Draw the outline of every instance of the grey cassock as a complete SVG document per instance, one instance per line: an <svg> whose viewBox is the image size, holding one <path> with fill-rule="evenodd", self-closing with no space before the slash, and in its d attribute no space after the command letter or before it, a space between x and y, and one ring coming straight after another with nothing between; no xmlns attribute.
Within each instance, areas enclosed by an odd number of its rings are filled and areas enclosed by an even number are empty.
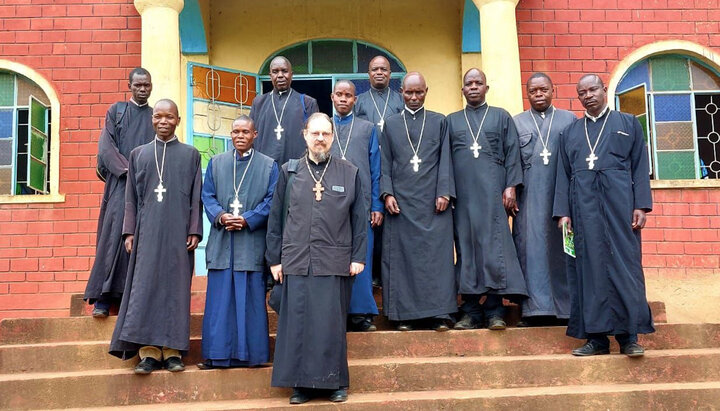
<svg viewBox="0 0 720 411"><path fill-rule="evenodd" d="M544 118L536 111L532 109L523 112L514 117L518 132L523 175L523 183L517 194L519 213L513 220L513 237L521 267L524 273L529 296L522 304L522 317L543 316L553 316L566 319L570 313L570 300L567 281L566 258L562 243L562 233L552 215L558 157L558 145L561 132L571 124L577 117L571 112L553 107L546 110ZM546 165L541 154L545 148L538 133L539 127L543 140L547 139L547 147L549 154Z"/></svg>
<svg viewBox="0 0 720 411"><path fill-rule="evenodd" d="M190 320L190 291L194 265L193 252L187 250L187 236L192 235L202 236L202 220L200 155L194 147L182 143L175 139L167 143L163 173L163 185L165 190L162 201L158 202L155 190L159 182L154 145L157 144L158 163L162 164L163 143L156 139L149 143L131 151L125 198L126 202L123 235L134 234L134 240L125 288L110 346L110 353L124 359L134 356L141 347L149 345L166 347L186 352L189 348Z"/></svg>
<svg viewBox="0 0 720 411"><path fill-rule="evenodd" d="M457 312L455 280L453 270L453 226L452 213L449 208L440 214L435 213L436 198L442 196L455 197L455 190L446 119L441 114L421 109L415 117L407 110L388 118L381 138L382 172L380 193L396 197L400 211L399 215L386 214L384 225L382 259L383 295L383 311L392 321L399 321L426 318ZM413 144L417 148L424 116L428 115L418 151L420 161L418 172L414 172L411 162L414 153L409 142L404 122L405 118Z"/></svg>
<svg viewBox="0 0 720 411"><path fill-rule="evenodd" d="M502 195L505 188L519 185L522 181L522 171L519 159L517 133L511 117L505 110L485 104L477 108L467 107L468 119L473 131L477 134L485 112L489 110L477 142L481 147L476 158L471 149L473 142L463 110L447 116L457 195L454 213L457 259L455 266L460 294L476 295L485 293L503 295L516 302L523 299L527 294L525 283L512 239L507 214L503 206Z"/></svg>

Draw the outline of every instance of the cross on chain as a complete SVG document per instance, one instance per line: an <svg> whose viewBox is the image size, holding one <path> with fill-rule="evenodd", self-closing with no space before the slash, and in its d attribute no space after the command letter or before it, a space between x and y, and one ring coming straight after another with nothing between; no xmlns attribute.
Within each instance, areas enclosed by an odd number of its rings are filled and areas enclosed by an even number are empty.
<svg viewBox="0 0 720 411"><path fill-rule="evenodd" d="M548 165L549 163L549 157L551 156L551 152L546 149L548 148L544 148L540 155L541 156L543 157L543 161L544 165Z"/></svg>
<svg viewBox="0 0 720 411"><path fill-rule="evenodd" d="M414 172L418 172L419 170L419 164L423 161L416 155L414 155L410 162L413 164L413 170Z"/></svg>
<svg viewBox="0 0 720 411"><path fill-rule="evenodd" d="M599 158L593 153L592 153L585 159L588 163L588 168L592 170L594 167L594 162Z"/></svg>
<svg viewBox="0 0 720 411"><path fill-rule="evenodd" d="M158 202L162 202L163 200L163 193L165 193L167 191L163 186L162 182L160 182L157 187L157 188L153 190L157 195L157 200Z"/></svg>
<svg viewBox="0 0 720 411"><path fill-rule="evenodd" d="M379 129L382 133L384 125L384 119L381 118L379 122L377 124L379 128Z"/></svg>
<svg viewBox="0 0 720 411"><path fill-rule="evenodd" d="M477 158L479 157L479 149L480 151L482 147L476 142L474 142L474 143L470 148L473 152L474 157Z"/></svg>
<svg viewBox="0 0 720 411"><path fill-rule="evenodd" d="M284 129L279 123L274 130L274 131L276 134L277 141L278 140L280 140L282 136L282 131L283 133Z"/></svg>
<svg viewBox="0 0 720 411"><path fill-rule="evenodd" d="M237 197L236 196L234 200L230 205L230 206L233 210L232 214L234 218L235 217L239 217L240 213L240 209L244 208L243 207L243 206L239 201Z"/></svg>
<svg viewBox="0 0 720 411"><path fill-rule="evenodd" d="M326 191L325 190L322 186L320 181L317 181L312 191L315 192L315 197L316 201L321 201L322 197L322 192Z"/></svg>

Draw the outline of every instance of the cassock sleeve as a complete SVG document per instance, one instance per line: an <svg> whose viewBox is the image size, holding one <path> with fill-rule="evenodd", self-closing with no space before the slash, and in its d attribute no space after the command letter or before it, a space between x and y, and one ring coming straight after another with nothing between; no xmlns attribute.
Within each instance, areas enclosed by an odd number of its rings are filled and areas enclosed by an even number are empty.
<svg viewBox="0 0 720 411"><path fill-rule="evenodd" d="M120 152L118 148L115 125L116 123L117 105L123 103L117 103L110 108L106 114L105 125L100 136L98 146L98 156L99 160L109 172L118 177L127 173L128 169L128 161Z"/></svg>
<svg viewBox="0 0 720 411"><path fill-rule="evenodd" d="M126 235L134 235L135 233L137 208L137 200L135 170L137 158L138 149L136 149L131 152L128 169L128 173L125 191L125 204L123 228L123 237Z"/></svg>
<svg viewBox="0 0 720 411"><path fill-rule="evenodd" d="M363 190L361 181L357 171L355 177L355 195L351 213L351 221L353 236L351 262L360 263L365 264L367 249L367 217L363 197Z"/></svg>
<svg viewBox="0 0 720 411"><path fill-rule="evenodd" d="M452 163L449 139L449 130L447 118L443 118L442 121L440 130L441 134L440 139L440 155L438 169L438 174L436 192L436 197L447 196L451 198L455 198L455 194L454 173Z"/></svg>
<svg viewBox="0 0 720 411"><path fill-rule="evenodd" d="M242 215L248 225L248 230L253 231L266 225L271 208L271 204L278 179L278 173L279 175L277 164L273 162L268 184L266 195L263 199L254 209L246 211Z"/></svg>
<svg viewBox="0 0 720 411"><path fill-rule="evenodd" d="M570 131L570 126L559 134L558 154L558 158L554 199L553 210L553 218L570 217L569 192L569 184L571 172L570 164L565 147L566 136Z"/></svg>
<svg viewBox="0 0 720 411"><path fill-rule="evenodd" d="M217 199L216 186L215 188L213 173L213 159L211 158L208 163L202 188L202 194L201 196L207 218L215 227L219 228L223 227L219 223L219 218L225 211Z"/></svg>
<svg viewBox="0 0 720 411"><path fill-rule="evenodd" d="M188 231L188 235L196 235L202 239L203 233L202 212L203 208L201 199L202 187L202 181L201 158L199 152L195 151L194 154L194 162L195 174L192 186L190 198L191 199Z"/></svg>
<svg viewBox="0 0 720 411"><path fill-rule="evenodd" d="M506 112L504 112L503 126L504 130L504 164L506 172L505 181L506 187L513 187L522 184L523 178L522 164L520 159L519 144L519 138L515 124L511 116Z"/></svg>
<svg viewBox="0 0 720 411"><path fill-rule="evenodd" d="M282 236L283 234L283 205L287 182L287 169L283 168L278 177L271 203L270 208L267 225L266 244L266 252L265 257L269 266L273 266L281 263Z"/></svg>
<svg viewBox="0 0 720 411"><path fill-rule="evenodd" d="M633 209L641 209L647 212L652 211L652 198L649 177L649 163L646 144L645 145L643 130L638 120L633 116L632 120L633 130L633 147L631 153L631 161L633 185L634 203Z"/></svg>
<svg viewBox="0 0 720 411"><path fill-rule="evenodd" d="M319 109L318 104L316 99L308 96L306 94L305 100L305 104L304 108L305 112L305 118L308 118L310 115L315 113L319 111Z"/></svg>
<svg viewBox="0 0 720 411"><path fill-rule="evenodd" d="M381 154L379 148L377 133L377 127L373 127L369 145L369 159L371 178L371 212L383 212L384 208L383 204L380 199L381 160Z"/></svg>
<svg viewBox="0 0 720 411"><path fill-rule="evenodd" d="M380 136L381 169L380 192L380 199L381 199L388 195L394 196L394 193L392 181L392 177L393 157L392 148L387 135L388 126L386 125Z"/></svg>

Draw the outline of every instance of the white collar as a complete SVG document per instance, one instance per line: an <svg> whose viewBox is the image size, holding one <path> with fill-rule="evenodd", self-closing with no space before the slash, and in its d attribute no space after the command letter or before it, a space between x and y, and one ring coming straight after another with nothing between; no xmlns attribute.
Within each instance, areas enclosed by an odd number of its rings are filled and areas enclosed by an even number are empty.
<svg viewBox="0 0 720 411"><path fill-rule="evenodd" d="M147 100L146 103L142 104L137 103L131 96L130 101L138 107L143 107L148 105L148 104Z"/></svg>
<svg viewBox="0 0 720 411"><path fill-rule="evenodd" d="M284 91L274 90L277 92L278 96L282 96L282 95L287 93L291 90L290 89L289 87L288 89Z"/></svg>
<svg viewBox="0 0 720 411"><path fill-rule="evenodd" d="M606 112L609 111L609 107L607 104L603 110L602 110L598 116L594 116L590 115L586 110L585 113L584 112L586 118L590 119L591 121L596 122L605 115Z"/></svg>
<svg viewBox="0 0 720 411"><path fill-rule="evenodd" d="M411 114L414 116L419 112L424 109L424 105L419 108L418 109L414 111L411 109L406 105L404 106L405 110L406 110Z"/></svg>
<svg viewBox="0 0 720 411"><path fill-rule="evenodd" d="M251 148L244 153L243 152L242 158L246 157L252 154L253 148ZM237 150L235 148L234 150L235 154L238 154Z"/></svg>
<svg viewBox="0 0 720 411"><path fill-rule="evenodd" d="M544 119L548 112L552 113L551 109L553 110L555 109L553 105L551 104L545 111L541 112L531 107L530 109L531 113L534 113L538 115L542 118Z"/></svg>
<svg viewBox="0 0 720 411"><path fill-rule="evenodd" d="M175 140L177 140L177 136L175 134L170 140L166 141L164 141L161 139L156 135L155 134L155 139L162 143L166 144L171 142Z"/></svg>

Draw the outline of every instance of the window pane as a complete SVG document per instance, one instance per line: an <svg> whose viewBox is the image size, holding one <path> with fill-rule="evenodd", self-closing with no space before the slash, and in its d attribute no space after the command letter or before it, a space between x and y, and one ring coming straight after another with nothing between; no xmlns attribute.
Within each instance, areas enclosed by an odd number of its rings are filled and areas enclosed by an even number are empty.
<svg viewBox="0 0 720 411"><path fill-rule="evenodd" d="M690 89L689 78L689 73L687 63L687 59L683 57L673 56L662 56L651 59L652 83L652 91L681 91Z"/></svg>
<svg viewBox="0 0 720 411"><path fill-rule="evenodd" d="M13 106L15 101L15 94L14 75L7 73L0 73L0 106Z"/></svg>
<svg viewBox="0 0 720 411"><path fill-rule="evenodd" d="M312 74L349 73L353 73L353 51L352 49L353 43L348 41L313 41L312 45L313 63Z"/></svg>
<svg viewBox="0 0 720 411"><path fill-rule="evenodd" d="M619 95L620 107L620 111L638 116L646 113L646 104L645 87L639 87L628 92Z"/></svg>
<svg viewBox="0 0 720 411"><path fill-rule="evenodd" d="M656 125L656 131L657 135L656 139L657 143L657 150L694 150L694 143L693 122L658 122Z"/></svg>
<svg viewBox="0 0 720 411"><path fill-rule="evenodd" d="M695 179L694 161L695 157L695 151L679 151L677 152L657 152L658 162L657 166L659 179Z"/></svg>
<svg viewBox="0 0 720 411"><path fill-rule="evenodd" d="M707 68L693 62L690 64L694 90L720 90L720 78Z"/></svg>
<svg viewBox="0 0 720 411"><path fill-rule="evenodd" d="M0 141L0 166L11 166L13 162L12 160L13 144L13 139L3 138Z"/></svg>
<svg viewBox="0 0 720 411"><path fill-rule="evenodd" d="M27 106L29 98L32 95L48 107L50 105L49 100L46 95L44 91L37 85L29 80L21 76L18 76L17 106Z"/></svg>
<svg viewBox="0 0 720 411"><path fill-rule="evenodd" d="M696 127L698 138L698 154L701 161L701 166L709 178L720 178L720 95L695 95L696 113Z"/></svg>
<svg viewBox="0 0 720 411"><path fill-rule="evenodd" d="M649 79L648 64L647 60L644 60L625 74L623 78L619 84L616 90L621 91L627 90L641 84L649 85Z"/></svg>
<svg viewBox="0 0 720 411"><path fill-rule="evenodd" d="M194 136L193 141L193 146L200 152L202 160L202 168L205 169L211 157L225 151L226 143L224 138L218 137L213 138L200 136Z"/></svg>
<svg viewBox="0 0 720 411"><path fill-rule="evenodd" d="M12 189L12 168L0 168L0 195L4 195L13 194Z"/></svg>
<svg viewBox="0 0 720 411"><path fill-rule="evenodd" d="M375 47L366 44L358 43L357 46L358 72L364 73L368 71L370 61L375 57L379 55L385 56L390 62L390 67L392 72L404 72L404 70L396 59L392 58L389 54Z"/></svg>
<svg viewBox="0 0 720 411"><path fill-rule="evenodd" d="M0 109L0 138L9 138L13 137L13 109Z"/></svg>
<svg viewBox="0 0 720 411"><path fill-rule="evenodd" d="M30 178L27 185L37 191L44 192L45 188L46 166L42 163L32 158L30 160Z"/></svg>
<svg viewBox="0 0 720 411"><path fill-rule="evenodd" d="M692 121L691 108L691 100L689 94L684 94L680 95L654 95L654 103L655 121Z"/></svg>
<svg viewBox="0 0 720 411"><path fill-rule="evenodd" d="M32 129L31 134L30 155L43 162L47 161L46 160L47 144L47 139L44 134L40 133L36 130Z"/></svg>
<svg viewBox="0 0 720 411"><path fill-rule="evenodd" d="M31 125L42 133L47 133L46 120L46 116L47 108L34 99L32 99L31 107L30 118Z"/></svg>
<svg viewBox="0 0 720 411"><path fill-rule="evenodd" d="M279 56L284 56L291 62L294 75L295 74L309 74L308 63L308 43L303 43L276 54L272 57ZM269 75L269 65L272 59L269 59L261 69L260 74L265 75Z"/></svg>

